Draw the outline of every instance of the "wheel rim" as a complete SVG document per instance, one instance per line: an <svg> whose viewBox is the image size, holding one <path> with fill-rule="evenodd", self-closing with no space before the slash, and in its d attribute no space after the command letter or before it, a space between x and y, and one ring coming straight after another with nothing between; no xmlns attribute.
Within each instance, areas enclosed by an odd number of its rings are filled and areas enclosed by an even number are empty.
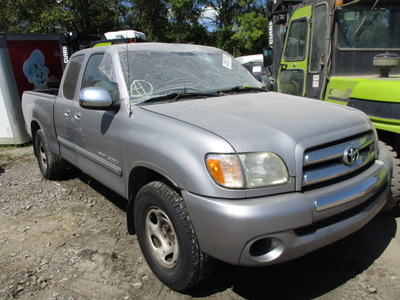
<svg viewBox="0 0 400 300"><path fill-rule="evenodd" d="M150 207L147 212L145 220L146 234L146 239L152 254L163 267L170 269L176 266L179 254L179 246L174 228L169 218L164 211L157 207Z"/></svg>
<svg viewBox="0 0 400 300"><path fill-rule="evenodd" d="M46 155L44 146L42 142L39 145L39 152L38 157L39 161L43 168L46 168L47 166L47 157Z"/></svg>

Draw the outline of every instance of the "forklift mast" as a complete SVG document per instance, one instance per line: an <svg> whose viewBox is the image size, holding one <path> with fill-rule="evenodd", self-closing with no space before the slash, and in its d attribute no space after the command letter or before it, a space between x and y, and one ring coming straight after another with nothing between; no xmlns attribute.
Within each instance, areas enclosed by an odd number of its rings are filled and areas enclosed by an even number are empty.
<svg viewBox="0 0 400 300"><path fill-rule="evenodd" d="M280 58L283 50L285 34L287 29L289 19L291 14L293 10L293 7L310 1L298 0L268 0L266 4L266 14L268 21L269 38L268 43L268 47L273 50L274 54L273 56L273 60L271 64L271 69L272 77L276 78L280 63Z"/></svg>
<svg viewBox="0 0 400 300"><path fill-rule="evenodd" d="M146 42L147 41L146 36L144 33L132 30L121 30L123 31L109 32L102 34L85 34L78 32L60 32L59 37L61 56L62 69L64 70L67 63L72 54L80 50L92 47L96 47L110 45L114 44Z"/></svg>
<svg viewBox="0 0 400 300"><path fill-rule="evenodd" d="M103 36L94 34L88 35L82 34L78 32L59 32L59 40L60 44L62 69L64 70L66 65L68 62L70 57L73 53L83 49L91 47L93 42L101 40Z"/></svg>

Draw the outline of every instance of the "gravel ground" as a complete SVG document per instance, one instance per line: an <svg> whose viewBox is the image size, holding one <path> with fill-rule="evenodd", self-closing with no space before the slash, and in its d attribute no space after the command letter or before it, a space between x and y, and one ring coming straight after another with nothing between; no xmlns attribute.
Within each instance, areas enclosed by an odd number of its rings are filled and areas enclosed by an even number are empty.
<svg viewBox="0 0 400 300"><path fill-rule="evenodd" d="M129 236L126 231L125 208L126 202L106 188L78 171L71 171L63 181L49 181L42 178L32 152L32 147L0 147L0 299L172 299L373 299L400 299L400 235L397 230L400 220L400 209L378 216L358 232L334 244L309 254L297 260L274 266L259 268L236 267L220 263L212 277L195 289L182 293L172 291L161 283L152 273L143 258L135 236Z"/></svg>

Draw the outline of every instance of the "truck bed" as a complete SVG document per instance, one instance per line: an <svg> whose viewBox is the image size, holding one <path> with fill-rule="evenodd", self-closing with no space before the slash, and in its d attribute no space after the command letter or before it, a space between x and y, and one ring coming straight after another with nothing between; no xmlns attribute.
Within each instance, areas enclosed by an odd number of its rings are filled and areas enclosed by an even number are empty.
<svg viewBox="0 0 400 300"><path fill-rule="evenodd" d="M58 93L58 89L45 89L38 91L25 91L22 96L22 108L25 120L31 120L31 122L38 122L41 128L47 132L48 136L48 142L51 149L55 153L59 153L58 143L54 126L54 117L53 112L55 101L57 97ZM31 135L33 139L35 138L33 134L32 124L26 124L27 132Z"/></svg>

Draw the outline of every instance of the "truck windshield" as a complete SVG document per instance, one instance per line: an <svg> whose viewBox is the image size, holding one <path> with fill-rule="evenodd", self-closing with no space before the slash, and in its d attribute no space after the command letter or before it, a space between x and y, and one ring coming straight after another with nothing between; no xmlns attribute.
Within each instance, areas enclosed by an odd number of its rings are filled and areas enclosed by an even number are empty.
<svg viewBox="0 0 400 300"><path fill-rule="evenodd" d="M400 5L388 5L386 1L379 1L376 6L372 9L373 3L365 7L361 4L345 6L338 11L338 26L339 48L362 49L400 49ZM385 7L379 6L384 4Z"/></svg>
<svg viewBox="0 0 400 300"><path fill-rule="evenodd" d="M134 51L119 52L122 67L126 83L131 100L136 103L171 95L177 94L196 95L211 95L216 92L223 91L239 87L249 88L247 87L262 88L262 84L258 81L239 63L234 58L222 51L213 50L209 52L205 51L189 51L138 50Z"/></svg>

